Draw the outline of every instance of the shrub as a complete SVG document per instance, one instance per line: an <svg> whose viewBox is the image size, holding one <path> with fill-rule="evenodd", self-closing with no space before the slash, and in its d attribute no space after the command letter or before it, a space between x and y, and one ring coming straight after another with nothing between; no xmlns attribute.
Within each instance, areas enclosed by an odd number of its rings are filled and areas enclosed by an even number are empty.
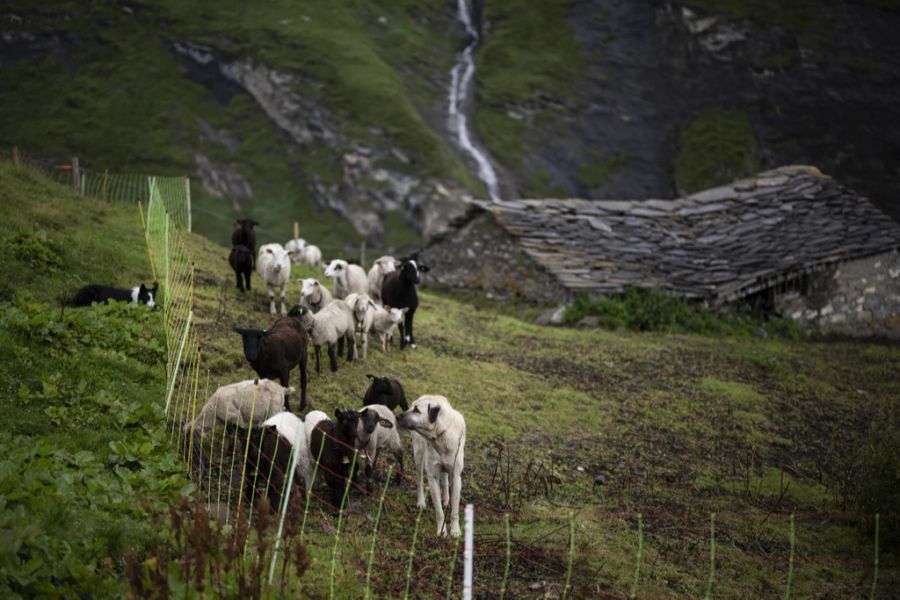
<svg viewBox="0 0 900 600"><path fill-rule="evenodd" d="M13 256L27 263L32 267L44 271L56 272L62 265L62 260L51 242L47 240L46 232L42 231L34 232L24 229L19 229L13 237L6 240L5 244L12 252Z"/></svg>
<svg viewBox="0 0 900 600"><path fill-rule="evenodd" d="M629 288L619 296L592 298L586 295L579 296L565 311L564 322L575 323L589 316L599 317L602 326L612 329L628 329L638 331L656 331L676 333L691 333L725 335L744 335L760 329L773 334L795 338L805 335L802 329L794 323L781 319L762 321L738 312L713 312L682 298L657 289Z"/></svg>

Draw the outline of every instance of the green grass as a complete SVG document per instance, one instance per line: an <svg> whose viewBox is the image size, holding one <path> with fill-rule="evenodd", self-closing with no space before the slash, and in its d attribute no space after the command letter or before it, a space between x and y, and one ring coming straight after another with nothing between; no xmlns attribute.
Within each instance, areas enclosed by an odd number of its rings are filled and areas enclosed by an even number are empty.
<svg viewBox="0 0 900 600"><path fill-rule="evenodd" d="M872 482L873 498L890 498L900 386L900 350L894 345L818 339L540 327L531 322L537 307L469 301L464 296L435 294L423 287L416 322L418 349L384 354L371 344L368 358L310 378L310 408L332 412L335 407L357 405L371 372L397 376L413 398L426 393L442 393L466 416L468 433L462 500L477 505L477 579L484 594L497 593L504 568L503 513L511 512L514 558L510 566L509 597L527 597L560 588L566 575L569 514L576 522L571 598L628 593L633 578L637 512L644 514L644 554L638 596L701 596L706 582L709 512L716 512L719 549L715 594L722 597L783 596L787 566L787 514L798 511L796 596L860 597L869 593L873 537L865 516L874 510L896 512L886 504L861 505L851 491ZM106 279L125 285L145 277L147 267L134 206L105 204L76 197L23 171L0 167L0 200L21 206L13 224L36 234L25 243L49 269L38 282L17 259L2 265L11 284L2 299L4 416L21 412L29 426L43 422L44 433L7 444L7 459L0 460L0 487L7 477L27 493L13 496L3 487L0 532L19 520L19 505L44 526L32 549L54 536L69 543L69 534L52 528L51 504L40 501L52 478L23 486L20 473L62 468L73 475L79 497L60 504L80 523L91 523L90 514L109 514L88 504L98 493L93 486L114 486L103 494L116 507L116 486L108 477L127 467L134 496L143 494L153 479L140 473L172 456L161 446L102 444L117 437L132 440L158 425L132 405L159 400L162 368L119 337L151 332L146 351L154 355L155 315L122 307L100 307L61 328L55 298L76 281ZM271 324L267 301L255 275L252 293L239 294L225 259L228 249L193 234L185 239L198 268L194 312L212 387L252 376L231 327ZM113 524L101 533L73 530L70 564L100 565L93 579L70 574L68 590L122 591L120 552L152 520L112 511ZM379 596L401 596L406 583L406 558L416 512L414 486L404 483L390 488L375 560L375 590ZM337 596L359 598L376 504L356 494L342 526ZM443 597L453 543L434 538L431 507L423 515L414 568L413 597ZM310 594L327 589L335 520L315 507L307 529L312 566L302 580ZM877 597L889 597L899 577L897 546L883 542ZM88 321L97 320L100 337L80 340ZM79 374L92 371L89 390L79 390ZM100 234L117 237L115 245L93 242ZM293 276L321 276L321 271L304 267ZM66 454L45 458L42 443ZM60 266L44 260L50 250L60 258ZM300 286L292 280L288 295L296 300ZM73 218L90 227L64 227ZM593 485L597 474L606 476L606 485ZM897 518L883 516L882 531ZM18 448L37 448L32 459ZM78 260L91 252L103 260Z"/></svg>
<svg viewBox="0 0 900 600"><path fill-rule="evenodd" d="M748 114L738 111L724 111L715 108L701 114L679 133L679 149L674 161L674 179L679 189L690 193L720 185L751 174L758 170L758 162L755 155L756 141Z"/></svg>
<svg viewBox="0 0 900 600"><path fill-rule="evenodd" d="M548 98L565 105L584 63L581 46L567 18L572 1L557 2L516 0L502 3L485 3L482 17L487 28L484 42L477 54L475 124L479 137L498 160L510 166L518 166L524 153L523 142L524 124L505 113L507 109L517 105L537 107L542 111L551 110L545 103Z"/></svg>
<svg viewBox="0 0 900 600"><path fill-rule="evenodd" d="M597 188L606 183L616 170L627 165L629 158L626 154L620 153L608 158L601 153L594 152L594 161L578 166L578 173L579 179L584 186L591 189Z"/></svg>

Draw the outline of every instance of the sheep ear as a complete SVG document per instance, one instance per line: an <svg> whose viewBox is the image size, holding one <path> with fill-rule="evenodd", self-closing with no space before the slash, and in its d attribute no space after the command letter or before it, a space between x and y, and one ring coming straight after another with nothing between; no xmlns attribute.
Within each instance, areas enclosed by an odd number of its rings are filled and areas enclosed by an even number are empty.
<svg viewBox="0 0 900 600"><path fill-rule="evenodd" d="M428 412L430 422L433 423L435 422L438 416L441 409L440 405L433 406L429 405Z"/></svg>
<svg viewBox="0 0 900 600"><path fill-rule="evenodd" d="M232 327L233 331L242 335L246 332L246 329L241 328L237 327Z"/></svg>
<svg viewBox="0 0 900 600"><path fill-rule="evenodd" d="M383 306L385 310L389 312L391 310L391 306L386 304Z"/></svg>
<svg viewBox="0 0 900 600"><path fill-rule="evenodd" d="M377 377L373 374L369 373L365 375L369 378L373 380Z"/></svg>
<svg viewBox="0 0 900 600"><path fill-rule="evenodd" d="M342 412L339 408L336 408L335 411L335 416L338 420L339 419L341 418Z"/></svg>
<svg viewBox="0 0 900 600"><path fill-rule="evenodd" d="M376 309L378 308L376 303L373 300L369 299L368 304L372 306L372 307Z"/></svg>
<svg viewBox="0 0 900 600"><path fill-rule="evenodd" d="M427 272L431 269L426 265L419 265L418 267L419 271L423 272Z"/></svg>
<svg viewBox="0 0 900 600"><path fill-rule="evenodd" d="M409 311L409 307L405 307L401 309L401 314L405 314Z"/></svg>
<svg viewBox="0 0 900 600"><path fill-rule="evenodd" d="M265 329L267 330L262 330L261 335L263 337L270 335L272 332L271 330Z"/></svg>
<svg viewBox="0 0 900 600"><path fill-rule="evenodd" d="M389 429L393 428L393 423L389 420L385 418L379 418L378 423L383 427Z"/></svg>

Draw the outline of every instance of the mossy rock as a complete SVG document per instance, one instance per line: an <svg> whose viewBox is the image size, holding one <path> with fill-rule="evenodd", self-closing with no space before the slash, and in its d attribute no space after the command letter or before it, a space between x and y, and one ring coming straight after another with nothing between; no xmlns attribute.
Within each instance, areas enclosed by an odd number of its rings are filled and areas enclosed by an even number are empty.
<svg viewBox="0 0 900 600"><path fill-rule="evenodd" d="M674 178L679 190L690 193L723 184L738 178L750 175L760 170L755 156L756 142L749 117L746 113L738 111L723 111L715 109L703 113L679 134L679 150L674 162Z"/></svg>

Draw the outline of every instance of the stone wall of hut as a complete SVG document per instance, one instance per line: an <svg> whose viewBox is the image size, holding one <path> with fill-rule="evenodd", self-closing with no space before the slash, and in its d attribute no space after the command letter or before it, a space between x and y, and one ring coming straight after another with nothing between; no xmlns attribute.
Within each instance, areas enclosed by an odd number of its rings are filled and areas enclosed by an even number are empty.
<svg viewBox="0 0 900 600"><path fill-rule="evenodd" d="M554 303L566 302L572 299L570 294L555 277L529 257L518 242L497 224L491 214L483 212L460 228L452 230L441 239L420 252L419 259L431 269L425 278L425 284L430 287L449 289L482 290L489 296L501 299L518 298Z"/></svg>
<svg viewBox="0 0 900 600"><path fill-rule="evenodd" d="M900 254L896 250L861 259L840 263L825 271L808 276L803 285L794 287L775 295L774 302L775 311L802 324L856 336L866 336L873 335L900 338Z"/></svg>

